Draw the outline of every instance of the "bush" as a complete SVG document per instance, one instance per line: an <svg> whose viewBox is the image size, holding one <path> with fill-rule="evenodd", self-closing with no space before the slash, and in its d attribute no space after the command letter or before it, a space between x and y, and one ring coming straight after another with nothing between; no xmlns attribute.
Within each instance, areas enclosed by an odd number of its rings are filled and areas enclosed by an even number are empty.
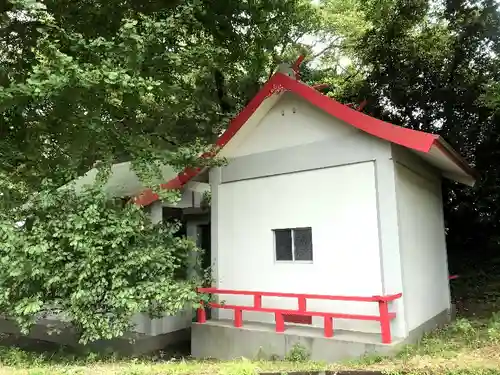
<svg viewBox="0 0 500 375"><path fill-rule="evenodd" d="M284 360L291 362L305 362L309 360L310 356L310 354L306 348L302 345L297 343L292 348L286 355Z"/></svg>
<svg viewBox="0 0 500 375"><path fill-rule="evenodd" d="M99 190L88 188L77 195L69 189L55 192L43 192L23 209L24 221L15 226L10 219L4 218L0 224L0 289L0 309L7 315L16 319L25 333L37 319L47 313L55 313L77 329L82 343L104 338L108 339L121 336L131 328L131 318L134 314L144 312L158 317L164 313L174 314L191 303L197 304L196 280L186 280L181 271L186 265L190 252L197 250L190 240L174 237L179 225L175 223L153 224L146 213L136 205L119 199L111 199Z"/></svg>

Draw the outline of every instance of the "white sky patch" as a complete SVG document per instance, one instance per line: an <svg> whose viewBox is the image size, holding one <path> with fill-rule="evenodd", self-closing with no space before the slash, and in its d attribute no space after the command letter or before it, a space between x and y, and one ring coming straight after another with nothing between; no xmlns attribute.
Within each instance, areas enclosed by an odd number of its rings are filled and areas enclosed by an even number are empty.
<svg viewBox="0 0 500 375"><path fill-rule="evenodd" d="M314 55L318 55L328 47L329 43L322 40L323 39L316 35L306 34L298 42L311 46L312 51ZM339 59L338 64L345 68L351 64L351 59L344 56ZM313 68L317 68L321 63L321 56L318 56L308 64Z"/></svg>
<svg viewBox="0 0 500 375"><path fill-rule="evenodd" d="M314 55L318 55L327 48L331 44L325 40L325 36L320 37L319 35L305 34L298 42L311 46L312 51ZM339 59L338 64L344 69L352 63L350 58L341 56ZM318 56L309 63L312 68L318 68L321 63L321 56ZM318 6L321 4L321 0L311 0L312 4ZM335 43L332 40L331 43Z"/></svg>

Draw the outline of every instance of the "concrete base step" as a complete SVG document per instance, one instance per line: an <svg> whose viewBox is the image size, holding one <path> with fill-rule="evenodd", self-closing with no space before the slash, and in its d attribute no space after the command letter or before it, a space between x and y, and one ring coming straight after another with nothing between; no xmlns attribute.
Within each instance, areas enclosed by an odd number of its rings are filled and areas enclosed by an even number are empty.
<svg viewBox="0 0 500 375"><path fill-rule="evenodd" d="M245 322L241 328L235 328L232 321L226 320L210 320L203 324L195 323L192 327L192 337L191 348L192 356L196 358L212 358L226 360L244 357L251 359L273 359L284 358L295 348L300 346L302 351L312 360L318 361L333 362L350 359L355 359L367 354L390 355L396 353L403 341L395 339L392 344L382 344L380 334L335 330L333 338L324 338L323 328L294 325L287 325L285 333L276 333L274 324L251 322Z"/></svg>

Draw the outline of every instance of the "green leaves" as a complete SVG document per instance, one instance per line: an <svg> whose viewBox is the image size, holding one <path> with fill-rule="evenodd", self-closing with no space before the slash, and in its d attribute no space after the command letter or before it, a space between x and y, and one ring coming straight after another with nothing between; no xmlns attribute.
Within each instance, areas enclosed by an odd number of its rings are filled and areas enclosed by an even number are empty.
<svg viewBox="0 0 500 375"><path fill-rule="evenodd" d="M357 61L362 61L361 78L343 93L349 101L357 103L369 99L365 111L377 117L415 129L438 133L454 146L476 169L481 177L473 189L445 182L444 199L447 230L447 244L450 251L450 268L458 272L483 257L490 251L494 254L500 242L498 234L498 208L500 177L498 167L500 160L498 151L500 130L499 91L500 12L497 2L492 0L480 1L417 1L411 2L395 0L379 1L363 0L365 17L371 26L354 50Z"/></svg>
<svg viewBox="0 0 500 375"><path fill-rule="evenodd" d="M23 226L15 225L7 220L2 221L0 229L1 248L0 281L0 309L6 314L14 318L26 329L43 313L55 308L63 312L67 320L79 330L82 342L119 336L132 328L130 320L134 314L145 312L158 316L165 313L174 314L189 304L198 302L196 290L197 281L177 277L178 270L187 266L188 256L197 249L190 240L173 237L178 227L176 223L153 225L146 214L139 208L130 204L123 207L119 200L111 200L97 189L85 190L77 196L70 189L50 193L51 199L45 200L43 194L23 211L27 218Z"/></svg>
<svg viewBox="0 0 500 375"><path fill-rule="evenodd" d="M16 318L25 328L44 311L61 311L81 332L83 342L122 334L129 329L131 316L139 311L153 314L174 313L190 303L199 301L195 291L196 281L184 278L189 252L196 250L191 242L174 236L176 225L153 226L143 212L136 207L114 199L104 192L112 164L130 161L143 186L156 188L163 179L162 170L167 164L179 172L185 167L200 167L220 164L222 160L204 160L199 158L227 126L229 119L251 99L281 61L293 62L302 51L311 52L313 42L305 42L303 37L318 35L332 43L341 35L341 45L356 38L366 24L357 21L359 4L351 1L344 4L328 1L329 9L316 7L308 0L209 1L203 0L145 2L126 0L93 0L78 2L67 0L10 0L11 7L0 14L0 254L0 310ZM95 167L99 170L95 186L85 190L59 189ZM178 191L161 191L160 198L171 203L180 199ZM337 45L333 43L324 64L338 63ZM331 81L338 82L342 74L337 74Z"/></svg>
<svg viewBox="0 0 500 375"><path fill-rule="evenodd" d="M0 143L2 162L0 170L8 180L3 189L19 191L20 183L28 190L24 196L14 193L2 202L8 208L20 204L42 188L43 182L58 187L90 169L97 160L117 161L142 159L153 165L159 162L181 168L182 164L175 150L179 146L188 151L193 161L200 150L189 143L201 137L196 131L199 126L212 127L209 123L201 124L192 114L197 112L197 99L179 101L181 95L189 98L190 94L183 85L184 80L203 64L196 60L209 58L206 53L200 54L197 46L190 49L181 48L187 35L181 19L172 20L170 8L161 16L149 16L136 13L119 20L119 26L115 33L96 35L89 30L77 30L60 11L73 13L70 8L48 2L46 8L35 6L36 2L18 1L14 5L17 12L29 11L31 16L25 19L7 15L7 25L0 33L0 42L10 46L4 60L7 64L0 73ZM35 32L23 34L22 40L11 39L13 35L23 33L33 25ZM14 49L29 46L27 53L13 53ZM212 111L213 116L206 112L205 117L218 122L216 111ZM206 136L199 143L206 147L208 140ZM12 34L8 28L21 29ZM186 138L177 141L179 133ZM189 126L194 131L186 135ZM22 70L18 67L25 62Z"/></svg>
<svg viewBox="0 0 500 375"><path fill-rule="evenodd" d="M12 0L15 13L3 14L6 23L0 31L0 45L4 46L0 73L0 172L7 181L2 188L1 205L8 209L22 204L47 183L56 188L85 173L98 161L109 163L128 161L141 166L140 174L149 179L151 172L146 165L169 164L180 170L187 165L202 164L198 157L225 128L230 118L245 105L282 60L292 62L302 51L311 51L314 40L305 43L304 36L320 35L330 41L351 31L353 25L363 25L357 19L360 5L352 1L342 4L330 1L321 9L312 5L309 0L260 0L256 2L212 1L163 2L109 1L93 0L76 4L72 1L47 0L42 3L34 0ZM339 58L336 53L329 53L328 64ZM30 17L16 17L26 11ZM216 82L217 73L222 76L222 81Z"/></svg>

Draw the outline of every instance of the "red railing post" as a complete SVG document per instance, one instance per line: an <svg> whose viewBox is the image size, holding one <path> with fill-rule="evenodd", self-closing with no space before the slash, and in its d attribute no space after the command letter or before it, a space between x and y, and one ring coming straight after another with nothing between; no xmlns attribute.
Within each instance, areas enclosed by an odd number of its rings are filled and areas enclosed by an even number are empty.
<svg viewBox="0 0 500 375"><path fill-rule="evenodd" d="M381 329L382 343L386 344L390 344L392 342L391 333L391 328L390 324L391 324L388 308L388 302L384 300L379 300L379 310Z"/></svg>
<svg viewBox="0 0 500 375"><path fill-rule="evenodd" d="M261 308L262 306L262 296L259 294L255 294L254 297L254 307L257 308Z"/></svg>
<svg viewBox="0 0 500 375"><path fill-rule="evenodd" d="M199 288L197 292L212 294L223 294L252 296L254 300L253 306L242 306L220 303L208 303L213 308L226 309L230 309L234 311L234 327L242 327L243 323L243 311L256 311L266 313L270 313L275 315L275 328L276 332L281 333L285 331L285 320L291 323L306 324L311 324L312 317L323 317L324 321L324 337L332 337L334 334L334 323L333 319L356 319L364 321L379 321L381 328L382 343L387 344L392 343L391 326L391 322L396 316L396 312L389 312L389 303L397 299L402 297L402 293L392 295L359 297L355 296L341 296L308 294L263 292L236 290L229 290L213 288ZM379 315L365 315L307 311L307 299L316 299L343 301L370 302L377 302L379 305ZM262 297L272 297L297 298L298 306L297 310L278 308L262 307ZM200 302L200 307L197 311L197 321L204 324L206 320L205 302ZM308 317L308 323L305 323L296 317Z"/></svg>
<svg viewBox="0 0 500 375"><path fill-rule="evenodd" d="M201 307L198 308L197 313L197 322L200 323L205 323L206 321L206 313L205 308L203 303L202 302Z"/></svg>
<svg viewBox="0 0 500 375"><path fill-rule="evenodd" d="M333 319L334 318L325 316L324 319L324 336L327 337L333 337Z"/></svg>
<svg viewBox="0 0 500 375"><path fill-rule="evenodd" d="M281 333L285 331L285 327L283 315L282 313L275 313L275 317L276 327L275 331L279 333Z"/></svg>
<svg viewBox="0 0 500 375"><path fill-rule="evenodd" d="M234 326L237 327L242 327L242 310L240 309L235 309L234 312Z"/></svg>
<svg viewBox="0 0 500 375"><path fill-rule="evenodd" d="M307 301L305 297L299 297L298 300L298 310L302 312L305 312L307 309Z"/></svg>

